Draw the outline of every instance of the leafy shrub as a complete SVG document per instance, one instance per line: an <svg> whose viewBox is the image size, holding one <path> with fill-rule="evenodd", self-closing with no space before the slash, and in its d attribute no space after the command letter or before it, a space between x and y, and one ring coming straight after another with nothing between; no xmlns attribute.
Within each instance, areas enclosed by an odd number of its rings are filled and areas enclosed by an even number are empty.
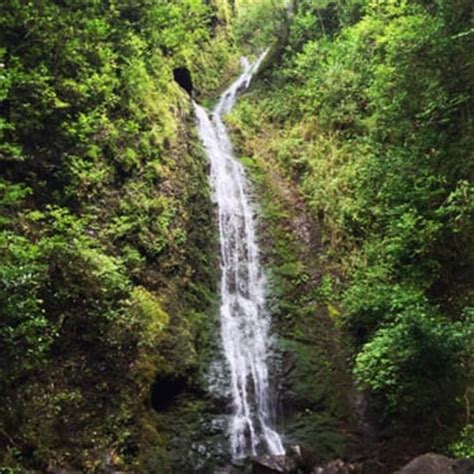
<svg viewBox="0 0 474 474"><path fill-rule="evenodd" d="M382 397L387 412L402 414L407 419L415 418L420 420L450 412L454 402L452 395L459 390L459 384L465 375L463 370L461 357L465 350L466 344L473 333L472 322L468 322L469 326L464 326L454 323L450 323L430 314L428 308L402 312L394 322L379 329L370 341L365 344L357 357L354 372L359 382L368 387L376 394Z"/></svg>

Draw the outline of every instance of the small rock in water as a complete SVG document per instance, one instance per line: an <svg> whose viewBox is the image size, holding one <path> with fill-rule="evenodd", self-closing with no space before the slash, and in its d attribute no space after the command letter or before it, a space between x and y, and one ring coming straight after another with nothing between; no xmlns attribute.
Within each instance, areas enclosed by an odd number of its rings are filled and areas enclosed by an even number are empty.
<svg viewBox="0 0 474 474"><path fill-rule="evenodd" d="M296 474L298 471L298 467L296 461L290 457L283 455L271 455L267 454L257 458L252 459L252 474Z"/></svg>
<svg viewBox="0 0 474 474"><path fill-rule="evenodd" d="M300 471L305 472L303 473L311 472L312 468L317 465L317 457L315 453L311 450L303 446L297 445L293 445L289 447L287 455L293 459L298 467Z"/></svg>
<svg viewBox="0 0 474 474"><path fill-rule="evenodd" d="M340 459L338 459L321 466L315 467L312 472L312 474L357 474L362 472L359 465L346 462Z"/></svg>
<svg viewBox="0 0 474 474"><path fill-rule="evenodd" d="M231 465L229 465L225 466L219 467L214 470L214 474L239 474L240 472L235 467Z"/></svg>

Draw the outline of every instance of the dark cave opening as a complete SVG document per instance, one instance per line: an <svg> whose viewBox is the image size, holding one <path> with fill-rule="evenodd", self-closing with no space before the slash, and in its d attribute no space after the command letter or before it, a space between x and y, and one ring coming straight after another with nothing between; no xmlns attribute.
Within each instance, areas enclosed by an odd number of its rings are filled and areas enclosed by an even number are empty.
<svg viewBox="0 0 474 474"><path fill-rule="evenodd" d="M194 89L192 81L192 77L190 71L185 67L179 67L174 69L173 68L173 73L174 79L180 86L182 88L191 96L193 95Z"/></svg>
<svg viewBox="0 0 474 474"><path fill-rule="evenodd" d="M186 379L178 377L177 378L171 377L158 377L151 387L150 394L150 399L152 408L157 411L162 411L167 409L172 404L176 397L184 391L186 387Z"/></svg>

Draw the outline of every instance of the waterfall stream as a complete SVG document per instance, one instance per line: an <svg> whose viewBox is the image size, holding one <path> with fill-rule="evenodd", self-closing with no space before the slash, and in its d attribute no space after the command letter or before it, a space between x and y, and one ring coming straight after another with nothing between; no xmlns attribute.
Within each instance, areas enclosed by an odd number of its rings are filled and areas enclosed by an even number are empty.
<svg viewBox="0 0 474 474"><path fill-rule="evenodd" d="M246 59L242 59L243 72L235 82L224 92L212 113L195 104L199 135L203 143L211 164L211 182L213 198L217 204L220 245L221 278L220 283L220 320L222 344L230 375L230 389L233 405L233 411L229 427L229 432L232 458L236 459L265 452L272 454L283 454L284 450L280 436L273 427L273 407L268 370L268 360L270 352L270 326L266 308L265 278L260 263L253 208L250 197L250 188L242 164L234 158L231 141L223 121L224 115L230 111L236 100L239 91L246 89L264 57L263 53L254 63L250 64Z"/></svg>

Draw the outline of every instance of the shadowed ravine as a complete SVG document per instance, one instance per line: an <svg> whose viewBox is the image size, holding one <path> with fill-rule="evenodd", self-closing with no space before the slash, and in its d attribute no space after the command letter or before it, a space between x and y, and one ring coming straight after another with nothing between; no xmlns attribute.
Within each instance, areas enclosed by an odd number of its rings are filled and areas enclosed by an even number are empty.
<svg viewBox="0 0 474 474"><path fill-rule="evenodd" d="M222 119L231 109L240 90L247 88L264 55L263 53L252 65L246 59L242 60L244 70L241 75L223 94L214 110L211 114L195 103L200 138L204 145L211 164L211 179L213 198L217 205L220 246L221 277L220 286L220 318L222 345L230 376L230 386L233 408L229 429L232 457L236 459L265 452L272 454L283 454L284 450L280 436L273 427L274 409L270 388L268 360L270 352L270 326L266 308L265 278L260 263L253 212L248 183L243 166L233 156L232 145Z"/></svg>

